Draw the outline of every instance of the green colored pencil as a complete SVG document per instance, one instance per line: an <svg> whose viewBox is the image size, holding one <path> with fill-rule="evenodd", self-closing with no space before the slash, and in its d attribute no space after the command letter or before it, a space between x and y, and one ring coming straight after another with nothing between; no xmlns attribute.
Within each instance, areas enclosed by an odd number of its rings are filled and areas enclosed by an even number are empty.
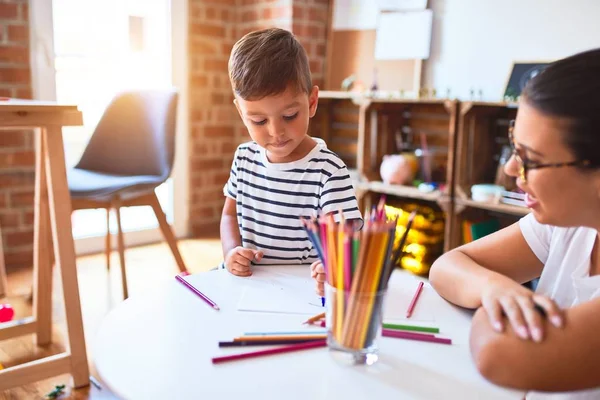
<svg viewBox="0 0 600 400"><path fill-rule="evenodd" d="M423 332L434 333L439 333L439 328L433 327L427 327L411 325L406 325L394 324L384 323L383 326L384 329L400 330L409 331Z"/></svg>
<svg viewBox="0 0 600 400"><path fill-rule="evenodd" d="M353 236L352 249L352 274L354 275L356 268L356 266L358 259L360 248L360 237L359 232L354 232Z"/></svg>

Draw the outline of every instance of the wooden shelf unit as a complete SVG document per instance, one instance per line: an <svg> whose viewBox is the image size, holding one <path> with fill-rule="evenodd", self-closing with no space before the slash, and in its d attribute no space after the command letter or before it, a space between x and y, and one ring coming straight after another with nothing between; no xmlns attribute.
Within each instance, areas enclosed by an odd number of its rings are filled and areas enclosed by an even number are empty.
<svg viewBox="0 0 600 400"><path fill-rule="evenodd" d="M477 219L493 215L499 218L502 226L510 224L529 212L528 208L502 203L485 203L473 201L471 197L471 187L476 184L494 182L498 171L498 164L503 147L508 146L508 128L510 120L515 119L517 108L517 103L461 102L459 107L458 122L458 132L456 140L455 171L454 170L455 188L454 206L452 212L451 231L448 236L448 250L463 245L462 227L464 219ZM514 179L507 178L510 185L514 185Z"/></svg>
<svg viewBox="0 0 600 400"><path fill-rule="evenodd" d="M470 196L471 185L495 182L499 157L503 146L508 144L507 132L509 121L516 116L517 103L466 101L431 99L374 98L354 93L321 91L318 113L311 123L311 134L324 139L331 150L339 154L351 170L355 168L359 176L354 182L362 210L377 201L377 197L383 194L402 200L408 200L437 207L445 213L444 251L462 245L462 223L465 218L480 218L491 215L499 217L502 226L511 223L530 212L527 208L503 203L494 204L473 201ZM381 180L379 169L384 155L398 153L420 147L420 133L426 134L428 147L433 153L433 180L446 183L443 189L426 194L411 186L385 184ZM396 137L399 131L402 136L402 143L409 145L407 149L398 149Z"/></svg>
<svg viewBox="0 0 600 400"><path fill-rule="evenodd" d="M397 98L387 99L372 98L361 101L357 160L358 170L363 181L357 184L358 194L361 198L361 207L367 207L375 201L375 197L382 194L415 201L439 208L445 213L445 239L451 231L453 187L454 151L457 123L458 102L454 100L434 99L401 99ZM421 134L425 136L430 154L429 159L432 181L443 184L442 189L429 193L422 192L412 186L390 185L381 182L380 167L384 155L411 152L421 147Z"/></svg>

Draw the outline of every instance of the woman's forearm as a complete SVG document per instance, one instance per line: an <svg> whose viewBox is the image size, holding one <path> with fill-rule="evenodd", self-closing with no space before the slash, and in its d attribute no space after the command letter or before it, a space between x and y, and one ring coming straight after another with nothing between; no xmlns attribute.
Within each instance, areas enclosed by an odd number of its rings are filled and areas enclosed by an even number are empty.
<svg viewBox="0 0 600 400"><path fill-rule="evenodd" d="M481 305L481 301L482 289L489 284L491 280L501 277L501 275L493 271L487 269L481 266L459 250L453 250L443 255L434 262L430 271L429 278L431 284L438 293L447 300L455 304L463 307L475 309Z"/></svg>

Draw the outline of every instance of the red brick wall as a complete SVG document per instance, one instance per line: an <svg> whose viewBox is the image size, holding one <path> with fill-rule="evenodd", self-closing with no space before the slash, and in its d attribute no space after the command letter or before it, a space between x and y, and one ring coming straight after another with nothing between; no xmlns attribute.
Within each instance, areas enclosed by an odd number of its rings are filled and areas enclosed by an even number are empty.
<svg viewBox="0 0 600 400"><path fill-rule="evenodd" d="M325 74L325 65L327 42L327 31L329 4L331 0L293 0L292 30L306 50L309 60L314 84L322 88Z"/></svg>
<svg viewBox="0 0 600 400"><path fill-rule="evenodd" d="M228 79L227 67L228 57L237 36L235 24L236 18L236 0L189 0L189 60L190 82L189 93L191 137L189 141L190 195L190 224L194 236L218 232L219 210L223 204L222 188L228 177L229 163L236 146L233 122L237 116L232 102L233 98Z"/></svg>
<svg viewBox="0 0 600 400"><path fill-rule="evenodd" d="M18 265L32 265L34 171L35 159L32 133L28 131L0 131L0 224L2 232L6 264L9 268ZM24 98L31 98L31 78L29 48L28 0L0 0L0 96Z"/></svg>
<svg viewBox="0 0 600 400"><path fill-rule="evenodd" d="M235 147L249 138L232 103L233 98L228 80L227 63L232 46L242 35L253 30L274 26L290 30L296 34L308 53L315 84L322 85L325 69L325 56L329 0L189 0L190 102L190 115L191 137L189 148L190 170L190 223L193 236L217 235L224 198L222 189L228 177Z"/></svg>

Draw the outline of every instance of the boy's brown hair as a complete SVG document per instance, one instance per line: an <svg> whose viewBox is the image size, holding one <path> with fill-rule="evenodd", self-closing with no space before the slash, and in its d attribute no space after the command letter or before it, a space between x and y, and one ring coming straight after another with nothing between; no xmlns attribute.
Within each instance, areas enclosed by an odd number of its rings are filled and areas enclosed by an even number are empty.
<svg viewBox="0 0 600 400"><path fill-rule="evenodd" d="M267 96L280 94L286 90L290 84L295 86L298 91L309 94L312 89L312 82L309 64L305 50L293 34L287 30L276 28L271 28L248 33L235 44L231 53L228 66L230 80L234 93L245 100L259 100Z"/></svg>

